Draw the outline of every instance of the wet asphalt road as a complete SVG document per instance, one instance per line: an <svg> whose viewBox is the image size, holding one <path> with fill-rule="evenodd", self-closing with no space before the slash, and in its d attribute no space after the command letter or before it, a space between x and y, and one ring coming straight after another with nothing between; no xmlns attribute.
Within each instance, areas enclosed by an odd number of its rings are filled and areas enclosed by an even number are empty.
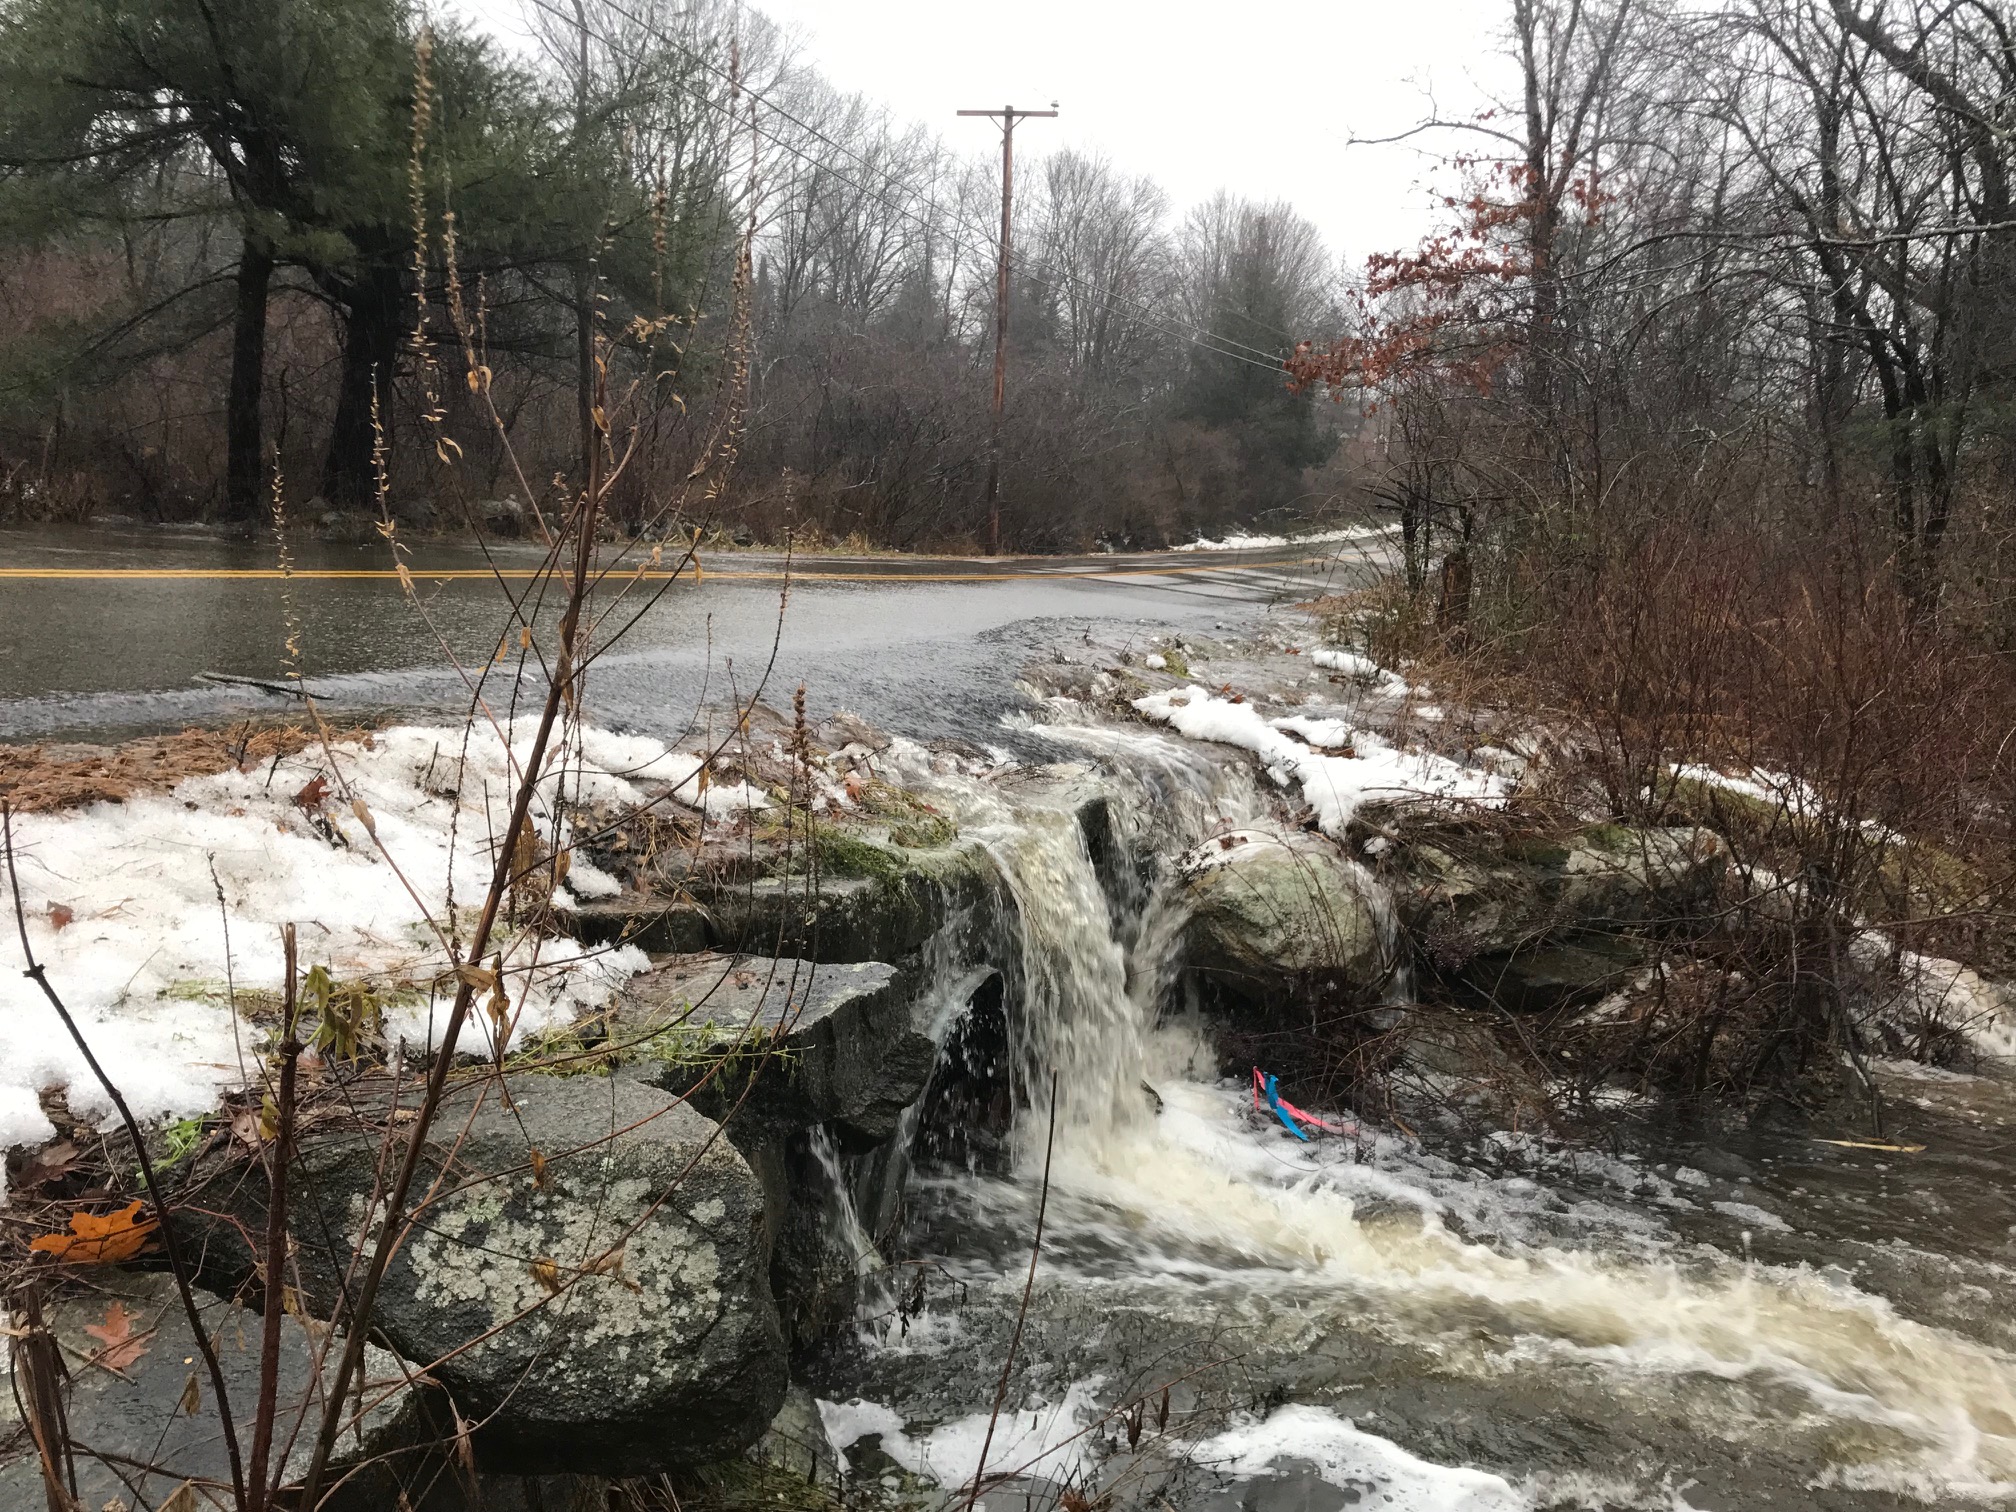
<svg viewBox="0 0 2016 1512"><path fill-rule="evenodd" d="M802 680L816 716L846 708L913 738L996 741L1016 670L1041 650L1067 639L1237 628L1275 607L1362 582L1381 553L1377 540L1242 551L1072 558L784 557L744 552L705 556L699 577L635 582L601 597L598 642L610 642L591 674L589 700L600 723L666 735L682 729L695 710L761 689L765 701L782 707ZM283 678L291 626L301 649L301 669L332 715L444 716L467 706L466 669L487 663L510 625L503 592L527 593L540 556L530 547L501 548L491 559L469 545L427 543L411 560L419 608L405 597L383 546L297 545L292 579L278 575L271 545L174 532L39 528L0 530L0 739L105 739L284 710L287 700L254 688L204 678ZM508 668L491 674L488 695L508 703ZM549 638L556 612L548 603L534 619Z"/></svg>

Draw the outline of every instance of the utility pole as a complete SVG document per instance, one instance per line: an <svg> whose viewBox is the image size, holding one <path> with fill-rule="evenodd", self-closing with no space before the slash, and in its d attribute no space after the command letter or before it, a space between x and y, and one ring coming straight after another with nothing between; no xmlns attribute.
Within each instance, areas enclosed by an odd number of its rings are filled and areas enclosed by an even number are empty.
<svg viewBox="0 0 2016 1512"><path fill-rule="evenodd" d="M989 555L999 555L1000 545L998 486L1002 423L1005 395L1006 346L1009 317L1011 215L1012 211L1012 147L1014 127L1019 119L1057 116L1057 109L1029 111L1018 110L1011 105L999 110L959 110L958 116L981 116L1001 119L1003 140L1001 229L997 273L997 311L993 398L993 420L987 486L989 521Z"/></svg>

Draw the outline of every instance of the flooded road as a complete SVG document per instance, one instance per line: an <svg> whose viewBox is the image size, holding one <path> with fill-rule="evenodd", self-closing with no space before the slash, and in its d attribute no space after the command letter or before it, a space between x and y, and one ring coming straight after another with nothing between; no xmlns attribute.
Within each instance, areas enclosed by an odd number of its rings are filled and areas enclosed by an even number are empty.
<svg viewBox="0 0 2016 1512"><path fill-rule="evenodd" d="M302 674L332 714L440 715L467 706L468 684L454 663L482 668L512 626L504 592L526 593L541 558L536 548L426 543L410 561L419 608L407 600L384 547L304 543L293 548L293 577L280 576L271 543L164 532L40 528L0 530L0 739L104 739L279 710L282 698L218 678L281 679L291 618L298 626ZM707 554L698 577L639 581L605 594L597 641L615 643L591 671L590 696L603 723L652 732L678 727L696 705L756 690L780 705L803 680L820 711L849 708L918 739L995 739L1017 667L1070 626L1138 624L1199 631L1363 579L1371 543L1135 557L998 559ZM663 592L647 613L616 638L649 594Z"/></svg>

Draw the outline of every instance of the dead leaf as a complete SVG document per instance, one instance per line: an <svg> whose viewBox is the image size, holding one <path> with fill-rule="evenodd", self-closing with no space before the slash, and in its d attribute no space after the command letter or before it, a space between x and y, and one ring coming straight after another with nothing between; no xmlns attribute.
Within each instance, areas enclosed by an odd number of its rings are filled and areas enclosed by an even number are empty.
<svg viewBox="0 0 2016 1512"><path fill-rule="evenodd" d="M584 1274L599 1275L609 1275L620 1271L624 1260L624 1247L619 1245L606 1254L591 1262L585 1268Z"/></svg>
<svg viewBox="0 0 2016 1512"><path fill-rule="evenodd" d="M154 1330L149 1330L136 1336L133 1332L134 1315L127 1310L122 1302L115 1300L109 1304L103 1323L85 1325L84 1332L99 1341L105 1346L92 1356L91 1363L99 1364L111 1371L122 1373L145 1355Z"/></svg>
<svg viewBox="0 0 2016 1512"><path fill-rule="evenodd" d="M375 839L376 835L375 820L368 807L361 798L353 798L351 805L352 812L370 835Z"/></svg>
<svg viewBox="0 0 2016 1512"><path fill-rule="evenodd" d="M193 1482L184 1481L159 1507L159 1512L200 1512Z"/></svg>
<svg viewBox="0 0 2016 1512"><path fill-rule="evenodd" d="M30 1241L31 1250L50 1254L60 1262L76 1264L119 1264L136 1256L158 1225L158 1219L138 1217L144 1204L136 1199L116 1213L100 1215L75 1211L69 1219L71 1234L49 1233Z"/></svg>
<svg viewBox="0 0 2016 1512"><path fill-rule="evenodd" d="M292 800L295 806L311 811L319 809L326 799L330 791L328 779L322 774L318 773L305 784L294 796Z"/></svg>
<svg viewBox="0 0 2016 1512"><path fill-rule="evenodd" d="M454 975L458 981L479 992L495 990L497 983L495 974L471 963L455 967Z"/></svg>
<svg viewBox="0 0 2016 1512"><path fill-rule="evenodd" d="M18 1189L25 1190L58 1179L73 1170L81 1157L80 1149L69 1141L58 1141L36 1152L29 1157L15 1183Z"/></svg>
<svg viewBox="0 0 2016 1512"><path fill-rule="evenodd" d="M198 1375L192 1371L186 1382L178 1402L178 1408L184 1416L195 1417L201 1410L201 1392Z"/></svg>
<svg viewBox="0 0 2016 1512"><path fill-rule="evenodd" d="M259 1151L265 1143L263 1108L259 1112L249 1109L241 1109L232 1115L230 1129L233 1142L247 1151Z"/></svg>
<svg viewBox="0 0 2016 1512"><path fill-rule="evenodd" d="M53 929L59 931L69 926L74 920L75 915L73 909L61 903L51 902L48 906L47 912Z"/></svg>
<svg viewBox="0 0 2016 1512"><path fill-rule="evenodd" d="M529 1156L535 1188L543 1190L547 1186L548 1174L548 1161L540 1150L535 1147L530 1149Z"/></svg>
<svg viewBox="0 0 2016 1512"><path fill-rule="evenodd" d="M551 1295L558 1295L562 1288L559 1267L553 1259L543 1256L530 1261L529 1268L534 1279Z"/></svg>

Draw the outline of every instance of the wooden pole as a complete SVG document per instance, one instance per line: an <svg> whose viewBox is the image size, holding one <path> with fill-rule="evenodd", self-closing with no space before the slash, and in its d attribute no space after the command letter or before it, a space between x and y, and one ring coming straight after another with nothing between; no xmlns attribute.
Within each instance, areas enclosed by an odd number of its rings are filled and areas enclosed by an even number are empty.
<svg viewBox="0 0 2016 1512"><path fill-rule="evenodd" d="M987 481L987 498L989 529L988 554L1000 554L999 469L1005 393L1006 357L1009 316L1012 218L1012 150L1014 126L1018 119L1057 116L1057 110L1021 111L1011 105L999 110L959 110L960 116L998 117L1002 123L1002 197L1001 226L997 266L997 313L995 337L992 428Z"/></svg>

